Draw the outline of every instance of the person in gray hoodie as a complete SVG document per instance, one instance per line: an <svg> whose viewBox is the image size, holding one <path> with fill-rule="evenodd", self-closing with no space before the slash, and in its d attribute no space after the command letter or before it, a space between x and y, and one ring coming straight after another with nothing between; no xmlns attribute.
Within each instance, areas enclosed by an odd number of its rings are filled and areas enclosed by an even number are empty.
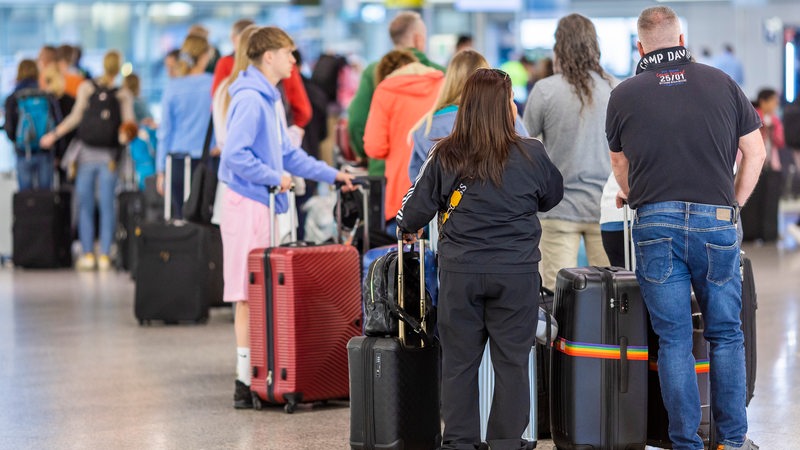
<svg viewBox="0 0 800 450"><path fill-rule="evenodd" d="M542 237L541 241L543 286L553 290L558 271L562 268L577 266L581 237L584 241L589 264L595 266L604 266L610 264L602 243L600 227L600 198L611 167L605 132L606 109L611 91L618 82L600 67L600 52L595 27L589 19L578 14L572 14L560 19L555 35L556 42L554 47L556 74L537 82L528 100L523 117L524 123L532 137L541 135L550 158L562 173L564 180L564 199L557 207L542 216Z"/></svg>
<svg viewBox="0 0 800 450"><path fill-rule="evenodd" d="M489 64L479 52L469 49L465 49L455 54L448 65L443 85L434 106L414 127L411 132L411 136L413 143L413 149L409 166L409 176L412 181L416 179L424 162L427 158L430 151L437 141L451 134L456 118L457 111L461 101L461 95L467 78L479 68L490 68ZM515 126L517 133L524 138L529 136L521 120L517 115Z"/></svg>

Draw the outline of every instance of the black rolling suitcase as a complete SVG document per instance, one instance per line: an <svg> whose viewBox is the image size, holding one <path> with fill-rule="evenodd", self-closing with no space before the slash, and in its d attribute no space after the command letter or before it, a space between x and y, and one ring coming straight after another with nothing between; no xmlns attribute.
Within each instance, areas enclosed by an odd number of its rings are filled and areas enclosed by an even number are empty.
<svg viewBox="0 0 800 450"><path fill-rule="evenodd" d="M204 225L168 220L164 223L146 223L141 226L138 238L138 261L136 269L135 315L141 324L157 321L169 323L188 322L203 322L207 320L210 305L221 301L223 293L222 262L222 244L219 228L213 225ZM172 159L168 157L166 170L165 217L169 220L171 187L170 179ZM185 179L187 183L185 193L189 193L190 161L187 155L185 159Z"/></svg>
<svg viewBox="0 0 800 450"><path fill-rule="evenodd" d="M61 190L54 191L43 190L17 192L13 198L13 261L15 266L26 268L57 268L70 267L72 263L71 246L72 241L71 220L71 195L69 191Z"/></svg>
<svg viewBox="0 0 800 450"><path fill-rule="evenodd" d="M132 275L135 271L135 266L137 259L137 253L136 230L144 223L146 206L143 192L139 191L133 162L130 156L130 150L126 148L119 164L120 182L122 189L117 195L117 216L115 238L117 249L115 265L118 270L129 271Z"/></svg>
<svg viewBox="0 0 800 450"><path fill-rule="evenodd" d="M136 191L126 191L118 194L117 199L118 211L116 237L117 247L117 257L116 264L118 269L132 272L135 270L138 254L137 250L136 231L143 224L145 203L143 193Z"/></svg>
<svg viewBox="0 0 800 450"><path fill-rule="evenodd" d="M552 353L551 400L551 417L553 439L558 449L644 449L647 437L647 396L648 386L647 313L635 274L619 268L587 267L561 270L557 276L554 315L559 325L559 332Z"/></svg>
<svg viewBox="0 0 800 450"><path fill-rule="evenodd" d="M648 348L647 312L634 271L617 268L588 268L562 269L557 276L554 304L554 316L559 326L559 334L551 352L550 420L553 439L558 449L644 449L647 440ZM630 211L625 207L625 264L629 268L634 266L628 226Z"/></svg>
<svg viewBox="0 0 800 450"><path fill-rule="evenodd" d="M424 273L424 244L420 241L420 268L411 272L409 279L404 279L402 268L409 269L411 265L403 263L402 251L398 254L396 266L399 285L396 289L399 308L418 320L412 326L399 319L397 325L399 337L384 337L362 336L351 339L347 346L349 363L351 416L350 441L351 448L355 450L432 450L438 448L441 442L439 374L439 344L425 331L433 328L427 320L418 318L427 316L429 299L424 287L424 281L410 280ZM403 297L419 287L420 291L420 314L414 314L415 301L406 309ZM413 329L421 337L406 336L406 327ZM382 296L395 298L391 292L382 292ZM382 258L392 258L392 253Z"/></svg>
<svg viewBox="0 0 800 450"><path fill-rule="evenodd" d="M741 259L742 293L742 308L741 315L742 329L744 334L747 387L747 395L746 400L748 406L754 395L757 367L756 312L758 305L752 262L742 254Z"/></svg>

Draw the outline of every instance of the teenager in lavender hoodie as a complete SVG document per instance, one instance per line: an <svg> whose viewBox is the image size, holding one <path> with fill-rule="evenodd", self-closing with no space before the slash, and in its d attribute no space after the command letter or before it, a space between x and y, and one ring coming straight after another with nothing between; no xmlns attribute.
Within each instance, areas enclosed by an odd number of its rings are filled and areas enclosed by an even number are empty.
<svg viewBox="0 0 800 450"><path fill-rule="evenodd" d="M284 122L281 118L284 114L280 93L275 86L279 81L290 76L295 60L292 54L294 43L284 31L275 27L263 27L252 34L248 47L247 54L251 64L230 87L231 101L227 116L227 138L222 153L218 178L228 186L223 201L223 217L220 225L223 243L224 301L236 302L235 329L237 344L237 376L233 407L240 409L253 407L250 389L249 309L247 301L247 256L251 250L270 246L269 186L279 186L282 193L277 196L275 208L277 213L285 213L289 207L285 191L291 187L291 177L284 172L326 183L343 182L348 188L352 188L350 175L337 171L309 156L301 149L292 145Z"/></svg>

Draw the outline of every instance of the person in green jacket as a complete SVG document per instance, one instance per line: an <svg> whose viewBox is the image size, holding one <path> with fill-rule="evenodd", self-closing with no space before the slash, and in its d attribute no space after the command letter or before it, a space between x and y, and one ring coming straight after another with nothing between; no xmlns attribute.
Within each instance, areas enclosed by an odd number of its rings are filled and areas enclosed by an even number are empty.
<svg viewBox="0 0 800 450"><path fill-rule="evenodd" d="M375 78L375 69L378 62L372 62L363 72L358 89L348 109L348 131L350 144L354 152L361 158L367 158L364 149L363 139L371 102L376 87ZM410 11L405 11L398 14L389 25L389 33L396 50L408 49L416 56L420 63L444 72L444 67L430 61L423 52L425 51L427 39L427 29L419 13ZM372 176L384 176L385 160L368 159L368 173Z"/></svg>

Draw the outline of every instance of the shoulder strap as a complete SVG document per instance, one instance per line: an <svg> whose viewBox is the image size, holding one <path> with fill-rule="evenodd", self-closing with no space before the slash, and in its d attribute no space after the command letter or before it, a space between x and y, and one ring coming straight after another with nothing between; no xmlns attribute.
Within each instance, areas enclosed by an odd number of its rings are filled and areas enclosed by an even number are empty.
<svg viewBox="0 0 800 450"><path fill-rule="evenodd" d="M467 188L466 184L459 181L454 188L449 198L448 205L448 209L442 214L442 218L440 226L440 235L442 232L442 228L457 207L460 203Z"/></svg>
<svg viewBox="0 0 800 450"><path fill-rule="evenodd" d="M63 112L60 105L59 101L54 97L56 96L48 96L49 101L53 111L56 124L60 123L63 119Z"/></svg>

